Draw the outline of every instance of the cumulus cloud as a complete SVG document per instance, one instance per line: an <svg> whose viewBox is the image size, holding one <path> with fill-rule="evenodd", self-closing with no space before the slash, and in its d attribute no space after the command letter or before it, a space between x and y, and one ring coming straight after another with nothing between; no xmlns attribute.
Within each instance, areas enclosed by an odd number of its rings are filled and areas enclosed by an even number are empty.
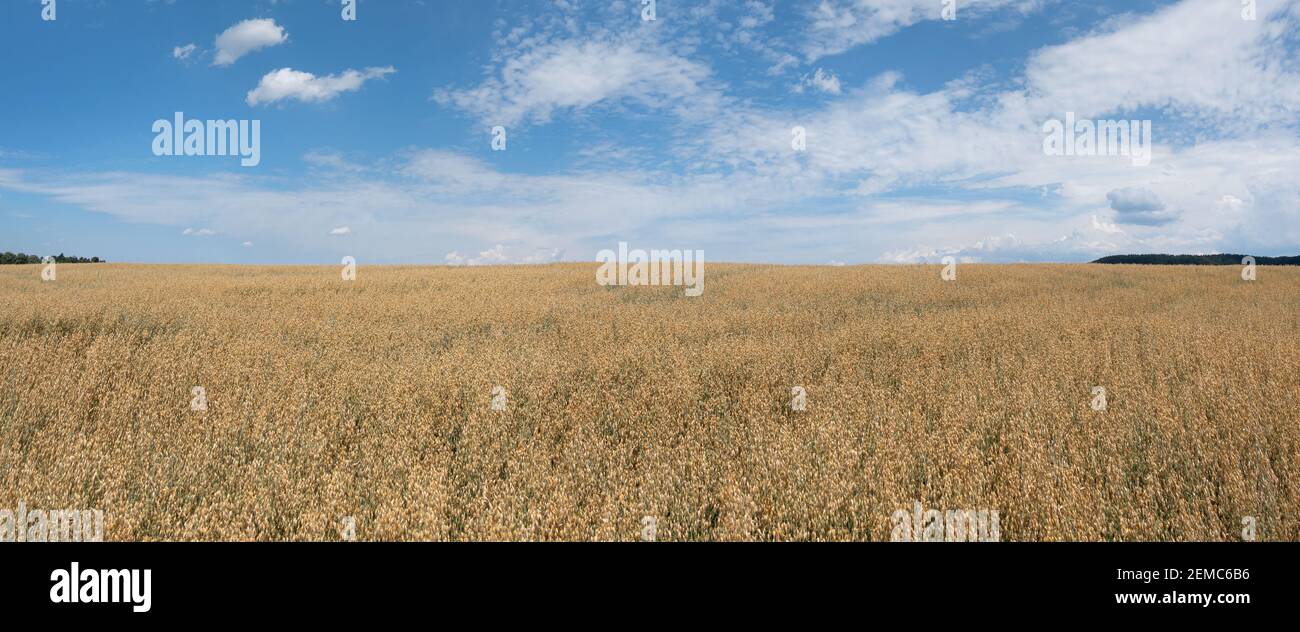
<svg viewBox="0 0 1300 632"><path fill-rule="evenodd" d="M331 100L344 92L358 91L367 80L382 78L397 71L392 66L387 67L370 67L361 71L350 69L336 75L317 76L310 73L284 68L273 71L263 77L256 88L247 93L246 102L251 106L266 104L288 99L303 102L322 102Z"/></svg>
<svg viewBox="0 0 1300 632"><path fill-rule="evenodd" d="M448 252L444 259L448 265L461 266L496 265L515 264L532 264L551 263L559 261L563 258L563 251L555 248L547 249L539 249L530 253L519 255L511 255L503 244L497 244L491 248L479 252L477 256L472 257L462 256L456 251Z"/></svg>
<svg viewBox="0 0 1300 632"><path fill-rule="evenodd" d="M352 231L350 227L346 226L339 227L333 228L330 232L331 235L340 236L351 234Z"/></svg>
<svg viewBox="0 0 1300 632"><path fill-rule="evenodd" d="M1140 243L1136 241L1118 241L1108 231L1085 227L1079 227L1055 238L1032 240L1020 238L1013 234L989 236L971 243L941 248L920 248L887 252L877 260L883 263L938 263L949 256L962 263L997 262L1028 262L1087 261L1116 251L1121 243Z"/></svg>
<svg viewBox="0 0 1300 632"><path fill-rule="evenodd" d="M1094 230L1104 233L1117 234L1124 234L1124 231L1120 227L1113 223L1104 221L1096 215L1090 216L1091 226Z"/></svg>
<svg viewBox="0 0 1300 632"><path fill-rule="evenodd" d="M229 66L241 57L261 49L281 44L287 41L288 35L283 28L277 25L273 19L248 19L234 25L222 32L215 40L216 52L213 65L220 66Z"/></svg>
<svg viewBox="0 0 1300 632"><path fill-rule="evenodd" d="M172 53L174 59L181 60L188 59L197 49L196 44L191 43L186 45L174 47Z"/></svg>
<svg viewBox="0 0 1300 632"><path fill-rule="evenodd" d="M193 229L195 228L187 228L182 231L183 236L211 236L216 234L216 232L207 228Z"/></svg>
<svg viewBox="0 0 1300 632"><path fill-rule="evenodd" d="M1157 226L1167 224L1178 219L1178 213L1166 211L1166 205L1154 192L1146 188L1127 187L1110 191L1106 196L1112 209L1116 211L1116 222L1123 224L1131 224L1151 226Z"/></svg>

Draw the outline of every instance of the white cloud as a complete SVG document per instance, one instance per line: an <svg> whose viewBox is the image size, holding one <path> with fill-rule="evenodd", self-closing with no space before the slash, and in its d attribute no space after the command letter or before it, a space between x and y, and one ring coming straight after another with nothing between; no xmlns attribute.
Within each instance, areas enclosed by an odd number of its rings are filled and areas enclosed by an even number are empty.
<svg viewBox="0 0 1300 632"><path fill-rule="evenodd" d="M215 38L216 53L213 64L217 66L229 66L241 57L261 49L281 44L288 40L288 35L283 28L275 24L274 19L249 19L235 24Z"/></svg>
<svg viewBox="0 0 1300 632"><path fill-rule="evenodd" d="M491 248L479 252L477 257L468 257L460 255L457 251L448 252L444 259L448 265L461 266L496 265L515 264L530 264L553 263L563 259L563 251L559 249L539 249L523 255L512 255L507 252L506 246L498 244Z"/></svg>
<svg viewBox="0 0 1300 632"><path fill-rule="evenodd" d="M977 212L974 206L954 210L942 223L927 220L922 231L896 225L895 241L937 245L904 249L904 254L969 250L984 258L1042 257L1053 247L1065 258L1105 254L1106 248L1214 249L1216 244L1292 249L1300 242L1299 184L1283 182L1300 167L1300 138L1291 130L1300 101L1291 96L1300 82L1286 73L1297 66L1295 51L1275 45L1279 35L1300 27L1300 3L1291 2L1292 12L1274 11L1262 26L1240 21L1232 6L1207 0L1191 0L1150 15L1127 15L1106 28L1060 46L1041 48L1030 57L1028 78L997 84L967 76L926 95L900 89L901 77L888 72L818 108L804 111L767 110L748 104L728 109L699 140L680 149L686 157L718 169L741 168L761 176L798 182L808 199L842 200L846 190L868 200L881 193L924 187L1020 197L1031 190L1041 192L1041 199L1009 206L995 213ZM1137 169L1124 157L1044 156L1041 121L1071 111L1094 116L1141 107L1166 107L1176 120L1157 119L1153 165ZM1182 88L1183 60L1203 58L1197 65L1214 66L1212 73L1253 78L1254 85L1242 88L1250 103L1239 103L1201 85ZM1106 193L1125 188L1146 188L1166 207L1118 214L1132 232L1090 219L1107 204ZM795 123L807 129L807 152L790 151L790 129ZM1234 28L1234 34L1214 40L1217 52L1206 55L1198 50L1216 29ZM1207 115L1189 123L1198 134L1174 135L1187 111ZM918 210L905 205L883 215L916 219ZM1159 34L1188 31L1200 35L1168 38ZM1006 235L1013 226L1018 242L1007 246ZM1124 49L1123 56L1106 53L1111 45ZM995 85L1025 85L1002 93ZM1225 194L1251 203L1223 202ZM1147 62L1162 75L1153 82ZM1068 222L1078 234L1059 231ZM1137 69L1131 59L1145 60Z"/></svg>
<svg viewBox="0 0 1300 632"><path fill-rule="evenodd" d="M1218 204L1226 209L1230 211L1238 211L1245 205L1245 201L1232 195L1224 195L1219 199Z"/></svg>
<svg viewBox="0 0 1300 632"><path fill-rule="evenodd" d="M311 150L302 155L302 160L307 163L316 167L320 167L348 172L361 172L365 170L365 167L347 161L343 155L339 152L328 150Z"/></svg>
<svg viewBox="0 0 1300 632"><path fill-rule="evenodd" d="M496 244L503 244L512 261L546 261L556 253L573 252L586 260L602 248L615 247L620 237L648 246L704 248L713 234L737 240L736 258L749 248L748 241L772 238L755 222L754 234L738 239L736 224L718 219L771 210L772 205L804 198L805 192L790 184L742 175L731 178L690 175L664 182L659 175L632 171L586 171L543 176L500 172L476 158L441 150L426 150L392 157L393 169L363 177L340 179L333 173L306 174L290 181L240 173L193 177L124 172L81 173L35 172L0 169L0 190L22 191L137 223L183 226L205 225L227 234L259 234L259 250L277 249L331 256L341 237L329 235L332 228L366 226L348 236L350 254L375 261L428 263L428 253L457 251L469 260ZM819 253L818 261L838 253Z"/></svg>
<svg viewBox="0 0 1300 632"><path fill-rule="evenodd" d="M1101 219L1096 215L1091 215L1091 226L1094 230L1105 233L1116 234L1124 234L1123 230L1113 223L1107 222Z"/></svg>
<svg viewBox="0 0 1300 632"><path fill-rule="evenodd" d="M1031 240L1020 238L1013 234L994 235L969 243L939 248L920 248L887 252L877 260L883 263L940 263L945 256L951 256L961 263L995 262L1049 262L1066 260L1087 261L1106 254L1115 254L1121 243L1138 243L1134 240L1122 242L1115 239L1113 233L1088 226L1072 229L1068 234L1056 237Z"/></svg>
<svg viewBox="0 0 1300 632"><path fill-rule="evenodd" d="M342 93L359 90L367 80L382 78L395 72L394 67L371 67L360 71L349 69L337 75L329 75L318 77L310 73L284 68L273 71L263 77L256 88L248 92L246 99L248 105L253 106L289 99L305 102L322 102L331 100Z"/></svg>
<svg viewBox="0 0 1300 632"><path fill-rule="evenodd" d="M656 47L642 35L565 40L512 52L502 65L499 72L474 88L459 90L436 90L433 97L440 105L458 107L489 125L513 125L526 120L545 123L558 111L578 111L604 103L632 102L649 107L664 107L682 112L710 106L716 98L704 84L709 80L710 70L705 66Z"/></svg>
<svg viewBox="0 0 1300 632"><path fill-rule="evenodd" d="M986 197L975 201L843 196L836 188L843 179L824 167L813 166L785 174L779 162L756 170L674 176L618 170L535 175L500 172L479 158L441 150L425 150L393 157L393 170L342 180L330 172L296 178L291 186L262 176L220 174L202 178L115 172L88 174L0 170L0 188L40 195L133 222L183 226L207 226L224 234L259 234L261 247L332 256L331 229L361 225L367 229L348 236L352 255L376 261L428 263L428 252L456 253L447 263L544 260L558 249L583 259L624 239L647 247L702 248L716 260L853 261L915 261L950 253L983 261L1087 260L1115 252L1244 250L1269 255L1300 245L1300 184L1291 176L1300 171L1300 139L1220 143L1156 156L1152 169L1137 169L1127 162L1091 165L1040 159L1019 164L1009 155L1014 172L1000 176L984 170L977 181L961 181L970 193ZM1100 217L1110 213L1105 193L1123 187L1145 187L1183 214L1177 222L1122 230ZM1225 194L1244 201L1239 212L1229 213L1221 202ZM1042 199L1023 199L1028 187L1043 187ZM1180 167L1166 176L1154 166L1174 162ZM841 172L857 179L857 169Z"/></svg>
<svg viewBox="0 0 1300 632"><path fill-rule="evenodd" d="M172 53L174 59L183 60L187 59L197 50L197 46L192 43L186 45L174 47Z"/></svg>
<svg viewBox="0 0 1300 632"><path fill-rule="evenodd" d="M346 226L339 227L333 228L330 232L331 235L339 236L348 235L352 232L351 227Z"/></svg>
<svg viewBox="0 0 1300 632"><path fill-rule="evenodd" d="M1112 112L1132 112L1142 108L1164 109L1225 129L1280 120L1291 121L1300 105L1300 73L1295 72L1294 55L1288 54L1286 33L1295 31L1300 21L1295 2L1260 3L1258 21L1241 20L1239 3L1210 0L1186 0L1146 15L1128 14L1116 17L1092 34L1060 45L1046 48L1031 57L1025 70L1027 107L1034 113L1059 117L1072 110L1082 117L1096 117Z"/></svg>
<svg viewBox="0 0 1300 632"><path fill-rule="evenodd" d="M812 88L824 93L835 94L837 95L841 93L841 86L839 78L832 71L827 71L818 67L813 75L805 75L793 86L792 90L797 93L802 93L808 88Z"/></svg>
<svg viewBox="0 0 1300 632"><path fill-rule="evenodd" d="M1106 196L1111 208L1116 211L1116 219L1117 223L1157 226L1169 223L1178 219L1179 213L1172 211L1167 211L1165 203L1149 188L1126 187L1110 191Z"/></svg>
<svg viewBox="0 0 1300 632"><path fill-rule="evenodd" d="M943 3L938 0L821 0L803 15L807 23L801 50L810 63L822 57L841 53L863 44L867 44L893 34L901 29L926 20L940 20ZM1039 0L958 0L957 21L974 20L996 9L1011 8L1023 14L1037 10L1044 2Z"/></svg>
<svg viewBox="0 0 1300 632"><path fill-rule="evenodd" d="M242 243L242 247L247 248L249 248L253 247L253 242L249 241L245 241Z"/></svg>
<svg viewBox="0 0 1300 632"><path fill-rule="evenodd" d="M183 236L211 236L216 234L216 232L207 228L193 229L195 228L187 228L182 231Z"/></svg>
<svg viewBox="0 0 1300 632"><path fill-rule="evenodd" d="M674 108L699 96L712 115L689 120L691 134L669 126L671 156L682 170L616 168L607 161L577 163L591 169L555 168L549 176L499 171L478 154L416 149L376 161L393 169L365 169L340 178L332 170L314 169L292 183L241 174L199 178L128 173L0 172L0 187L39 194L129 220L176 226L211 226L225 234L258 234L262 252L288 242L293 252L333 252L331 227L365 226L347 241L369 260L401 261L446 251L448 263L521 261L562 250L583 258L622 239L652 247L705 248L715 260L856 261L919 261L948 254L981 261L1076 260L1123 252L1293 251L1300 243L1300 139L1294 129L1296 53L1274 43L1300 25L1300 12L1261 14L1258 25L1222 19L1220 2L1188 0L1150 15L1124 15L1096 32L1030 54L1027 74L996 83L971 75L929 92L910 91L900 75L888 72L859 85L842 81L840 97L801 108L760 106L751 101L721 100L725 91L687 51L664 47L677 73L624 77L620 69L655 44L644 35L625 41L617 36L543 38L509 49L489 78L474 90L444 93L445 100L487 120L544 120L560 113L639 103ZM1124 158L1043 155L1041 121L1069 110L1093 117L1134 107L1206 115L1204 137L1174 138L1175 124L1157 124L1152 165L1140 169ZM1148 191L1169 221L1128 222L1112 205L1106 194L1127 189ZM1214 65L1203 70L1235 86L1234 75L1265 83L1241 88L1252 103L1237 102L1195 77L1184 88L1164 75L1190 74L1179 59ZM808 151L797 154L790 149L790 128L798 123L808 130ZM303 158L314 165L341 169L342 157L323 151ZM585 59L589 54L614 59L612 76L603 76ZM1117 46L1142 64L1106 52Z"/></svg>

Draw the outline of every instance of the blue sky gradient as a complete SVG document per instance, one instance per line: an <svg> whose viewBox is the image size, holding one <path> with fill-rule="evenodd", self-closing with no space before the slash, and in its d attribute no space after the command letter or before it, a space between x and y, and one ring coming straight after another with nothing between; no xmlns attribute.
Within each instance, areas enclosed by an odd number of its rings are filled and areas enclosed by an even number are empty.
<svg viewBox="0 0 1300 632"><path fill-rule="evenodd" d="M833 264L925 262L951 255L966 261L1080 261L1127 252L1244 252L1261 255L1300 254L1299 1L1258 0L1251 20L1241 0L1104 2L956 0L954 20L943 19L944 0L656 1L654 21L642 20L643 2L469 2L358 0L356 21L342 20L340 1L58 0L56 20L43 21L41 0L16 0L0 4L0 81L0 250L145 262L334 263L347 254L364 263L496 264L586 260L624 240L634 247L702 249L709 260ZM1148 119L1154 123L1152 161L1137 167L1125 156L1052 156L1043 152L1043 124L1068 112L1090 119ZM151 124L177 112L193 119L260 120L260 165L245 168L232 156L155 156ZM491 129L506 129L506 150L493 151ZM805 150L790 146L796 125L807 131Z"/></svg>

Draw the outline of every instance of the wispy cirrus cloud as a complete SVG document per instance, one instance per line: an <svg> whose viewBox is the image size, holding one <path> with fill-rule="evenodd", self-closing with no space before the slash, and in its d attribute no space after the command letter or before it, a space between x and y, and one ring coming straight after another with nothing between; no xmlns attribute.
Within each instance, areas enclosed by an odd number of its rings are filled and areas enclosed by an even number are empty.
<svg viewBox="0 0 1300 632"><path fill-rule="evenodd" d="M1294 43L1289 36L1300 24L1300 5L1292 0L1259 4L1257 20L1241 20L1239 4L1214 0L1184 0L1161 8L1148 15L1126 14L1112 18L1087 35L1036 52L1027 62L1024 75L1027 88L1023 96L1026 110L1040 114L1074 111L1081 117L1097 117L1110 113L1132 113L1143 109L1169 112L1191 127L1191 133L1221 135L1282 123L1293 123L1300 104L1300 73L1297 69Z"/></svg>
<svg viewBox="0 0 1300 632"><path fill-rule="evenodd" d="M805 59L810 63L827 56L842 53L857 46L874 42L919 22L941 19L945 4L939 0L818 0L803 8L803 18L807 23L799 49ZM980 19L993 11L1007 9L1023 14L1035 12L1047 3L1042 0L960 0L955 2L957 19L966 20Z"/></svg>
<svg viewBox="0 0 1300 632"><path fill-rule="evenodd" d="M537 43L513 50L502 62L499 69L472 88L440 88L434 91L433 100L443 106L457 108L490 125L513 125L523 121L543 124L560 112L580 112L590 108L628 104L682 111L709 107L717 101L717 87L709 85L712 73L708 66L675 54L655 45L655 40L642 32L618 34L606 32L588 37L577 37Z"/></svg>
<svg viewBox="0 0 1300 632"><path fill-rule="evenodd" d="M813 89L820 92L839 95L842 92L840 80L834 73L818 67L813 74L805 75L791 88L795 93L802 93L807 89Z"/></svg>

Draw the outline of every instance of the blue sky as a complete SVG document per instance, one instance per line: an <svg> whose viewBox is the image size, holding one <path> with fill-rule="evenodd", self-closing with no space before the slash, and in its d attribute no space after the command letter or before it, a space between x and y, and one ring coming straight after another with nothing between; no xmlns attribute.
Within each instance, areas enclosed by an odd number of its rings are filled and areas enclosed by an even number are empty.
<svg viewBox="0 0 1300 632"><path fill-rule="evenodd" d="M0 109L0 250L145 262L335 263L346 254L363 263L481 264L586 261L622 240L641 248L703 249L708 260L827 264L935 262L948 254L967 261L1078 261L1127 252L1243 252L1266 255L1300 253L1299 1L1257 0L1250 20L1243 0L1084 2L1057 0L955 0L953 19L944 19L945 0L657 0L649 22L642 1L463 2L357 0L355 21L342 20L341 0L57 0L55 20L43 20L41 0L14 0L0 5L0 38L5 94ZM260 163L245 168L235 156L156 156L153 124L178 112L190 120L260 120ZM1137 165L1127 156L1048 155L1043 124L1068 112L1081 119L1150 120L1153 126L1150 164ZM505 151L491 147L496 125L505 128ZM796 126L806 135L802 149L791 145Z"/></svg>

